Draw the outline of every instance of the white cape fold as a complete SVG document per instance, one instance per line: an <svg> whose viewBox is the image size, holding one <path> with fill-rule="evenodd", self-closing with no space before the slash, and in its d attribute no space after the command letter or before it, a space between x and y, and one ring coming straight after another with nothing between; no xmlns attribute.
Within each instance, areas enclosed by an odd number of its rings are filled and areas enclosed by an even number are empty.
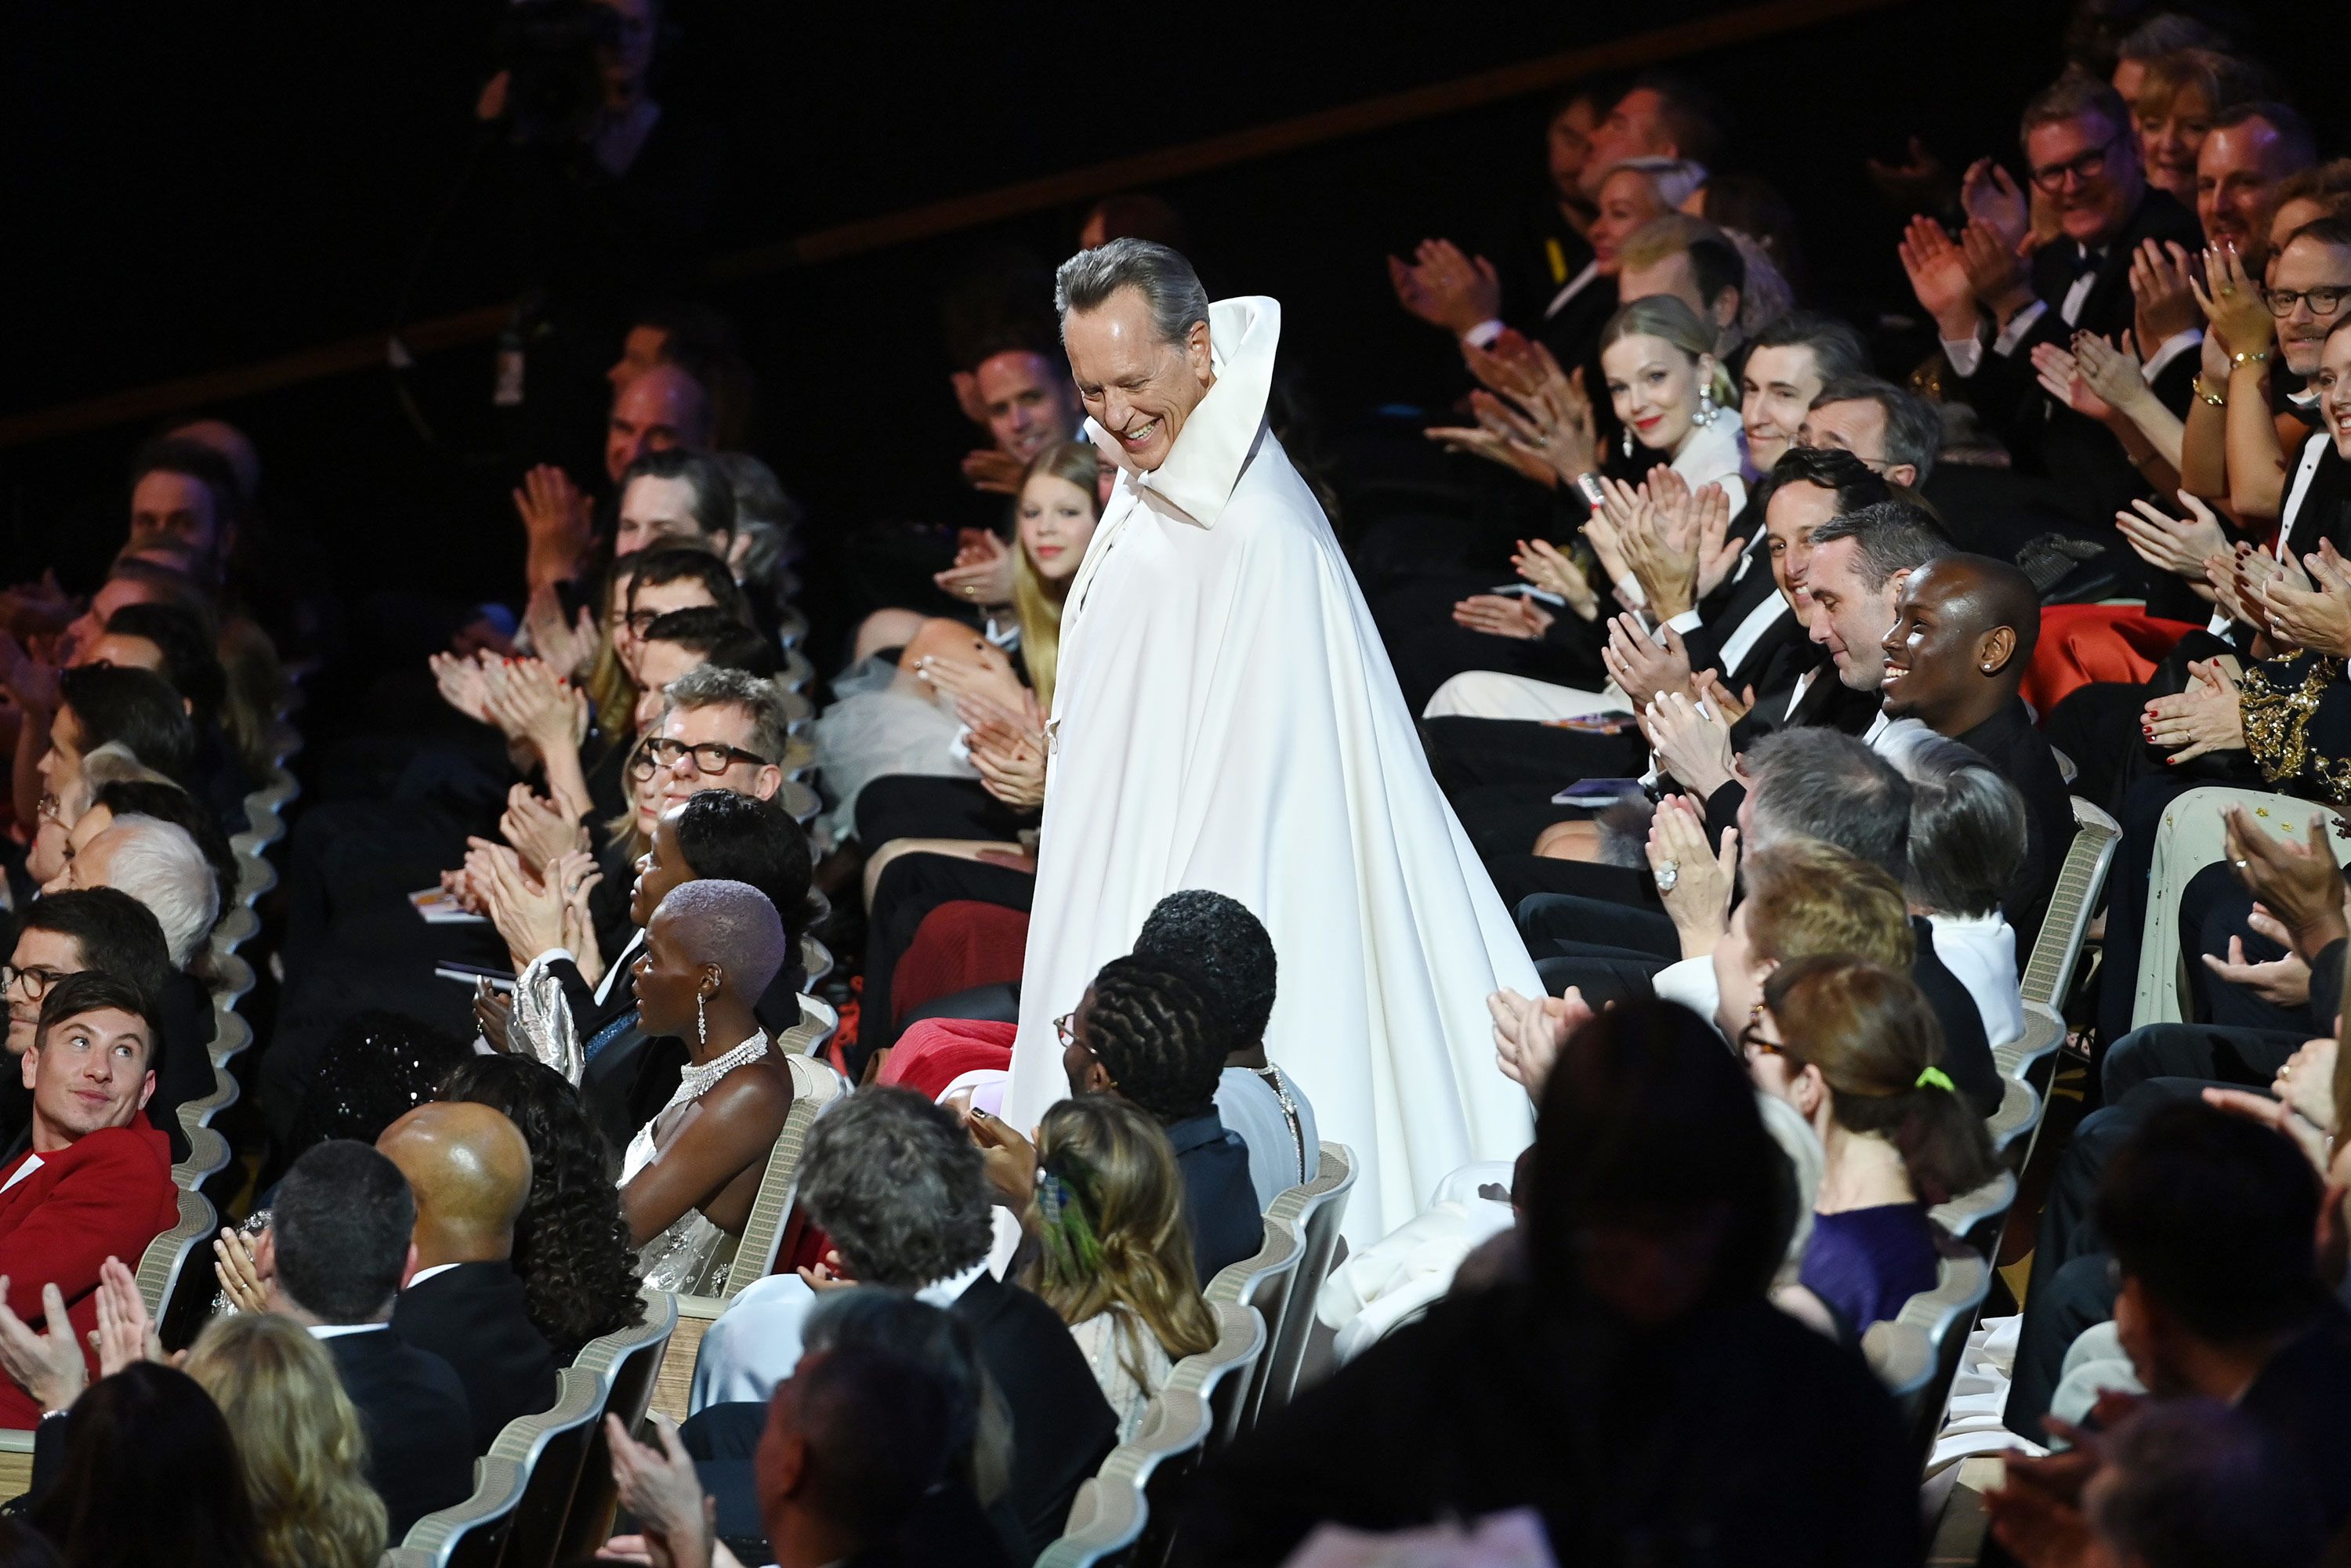
<svg viewBox="0 0 2351 1568"><path fill-rule="evenodd" d="M1064 611L1038 878L1007 1117L1025 1129L1069 1091L1053 1020L1074 1009L1101 965L1127 952L1154 904L1177 889L1213 888L1249 906L1270 929L1280 968L1268 1052L1311 1097L1324 1136L1353 1146L1361 1171L1344 1228L1359 1242L1385 1233L1418 1211L1442 1176L1471 1159L1512 1159L1532 1135L1527 1096L1497 1070L1485 996L1500 984L1531 995L1539 982L1520 936L1432 776L1380 640L1327 518L1264 421L1281 319L1273 298L1242 297L1210 307L1214 386L1188 418L1161 468L1141 475L1097 426L1088 428L1121 472Z"/></svg>

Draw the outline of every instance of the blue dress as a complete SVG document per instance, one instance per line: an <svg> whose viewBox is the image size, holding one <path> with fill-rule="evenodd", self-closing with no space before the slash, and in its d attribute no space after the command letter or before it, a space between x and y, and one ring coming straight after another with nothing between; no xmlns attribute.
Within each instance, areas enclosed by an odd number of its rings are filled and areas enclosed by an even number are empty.
<svg viewBox="0 0 2351 1568"><path fill-rule="evenodd" d="M1924 1205L1915 1202L1877 1206L1816 1216L1798 1281L1833 1308L1857 1336L1874 1322L1893 1318L1910 1297L1935 1288L1939 1260L1933 1226Z"/></svg>

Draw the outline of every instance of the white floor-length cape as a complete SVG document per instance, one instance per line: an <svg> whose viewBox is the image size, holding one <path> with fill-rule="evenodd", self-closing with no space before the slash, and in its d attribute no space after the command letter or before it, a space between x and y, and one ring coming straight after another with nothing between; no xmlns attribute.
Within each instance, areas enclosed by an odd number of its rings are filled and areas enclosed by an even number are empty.
<svg viewBox="0 0 2351 1568"><path fill-rule="evenodd" d="M1053 1021L1074 1009L1101 965L1127 952L1154 904L1177 889L1211 888L1247 904L1269 927L1280 967L1268 1051L1311 1095L1325 1137L1353 1145L1361 1164L1344 1228L1361 1243L1418 1213L1440 1177L1471 1159L1512 1159L1531 1140L1532 1117L1523 1091L1498 1071L1484 998L1499 984L1533 995L1538 981L1521 940L1432 776L1381 642L1327 518L1263 419L1281 321L1276 300L1248 297L1215 303L1209 316L1216 381L1155 472L1122 468L1064 609L1038 880L1026 954L1020 1024L1005 1115L1024 1129L1069 1092ZM1113 462L1123 455L1095 429Z"/></svg>

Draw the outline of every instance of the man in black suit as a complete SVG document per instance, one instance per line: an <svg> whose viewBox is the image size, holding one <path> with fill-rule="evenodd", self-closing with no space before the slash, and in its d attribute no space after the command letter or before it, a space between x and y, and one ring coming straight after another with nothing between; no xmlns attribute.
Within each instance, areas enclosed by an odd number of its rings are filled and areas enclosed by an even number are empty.
<svg viewBox="0 0 2351 1568"><path fill-rule="evenodd" d="M391 1539L396 1542L420 1517L464 1500L472 1491L471 1413L464 1387L447 1361L400 1340L390 1326L396 1293L415 1268L413 1199L400 1169L371 1147L350 1140L333 1140L313 1147L294 1163L277 1190L270 1228L260 1239L255 1262L267 1286L269 1309L303 1324L328 1347L367 1437L370 1480L386 1505Z"/></svg>
<svg viewBox="0 0 2351 1568"><path fill-rule="evenodd" d="M2112 339L2135 325L2136 302L2129 284L2130 259L2146 239L2199 249L2203 238L2193 214L2147 183L2129 110L2110 86L2072 71L2027 105L2021 135L2031 181L2053 206L2063 233L2023 262L2015 255L2029 228L2027 197L2002 175L1972 186L1968 202L1975 219L1956 244L1928 219L1914 219L1901 253L1920 305L1933 317L1961 391L2009 445L2020 469L2050 476L2080 528L2090 535L2109 528L2116 511L2149 488L2112 435L2095 421L2052 399L2039 383L2032 355L2036 345L2065 346L2077 329ZM2185 410L2201 335L2190 330L2158 344L2138 345L2166 406Z"/></svg>
<svg viewBox="0 0 2351 1568"><path fill-rule="evenodd" d="M2075 828L2067 788L2053 753L2017 694L2037 641L2040 605L2031 581L2013 565L1976 555L1949 555L1923 565L1907 576L1896 604L1896 622L1884 640L1883 710L1894 718L1911 717L1980 753L2017 789L2026 807L2027 849L2003 904L2022 951L2030 948Z"/></svg>
<svg viewBox="0 0 2351 1568"><path fill-rule="evenodd" d="M558 1395L557 1360L548 1342L529 1320L525 1286L511 1266L515 1225L528 1196L532 1172L531 1153L520 1131L496 1109L477 1103L437 1102L421 1105L391 1125L376 1145L405 1176L415 1199L415 1271L396 1299L392 1328L406 1343L444 1358L458 1374L472 1410L474 1453L485 1454L509 1420L551 1408Z"/></svg>

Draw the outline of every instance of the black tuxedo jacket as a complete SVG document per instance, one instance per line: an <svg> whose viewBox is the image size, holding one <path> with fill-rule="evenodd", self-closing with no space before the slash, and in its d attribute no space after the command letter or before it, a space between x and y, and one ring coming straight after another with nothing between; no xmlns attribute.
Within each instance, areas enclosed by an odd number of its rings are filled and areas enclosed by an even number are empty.
<svg viewBox="0 0 2351 1568"><path fill-rule="evenodd" d="M510 1419L550 1409L558 1395L557 1361L552 1348L529 1320L524 1285L507 1261L461 1263L404 1290L397 1297L392 1322L394 1333L408 1344L444 1359L459 1376L472 1414L473 1453L484 1455Z"/></svg>
<svg viewBox="0 0 2351 1568"><path fill-rule="evenodd" d="M2239 1400L2240 1411L2264 1428L2304 1469L2316 1495L2325 1531L2331 1536L2351 1520L2351 1317L2338 1302L2328 1299L2310 1324L2274 1353Z"/></svg>
<svg viewBox="0 0 2351 1568"><path fill-rule="evenodd" d="M2001 355L1986 343L1978 372L1960 382L1968 397L2008 444L2019 469L2050 477L2078 521L2111 527L2114 514L2147 489L2114 436L2096 422L2057 402L2039 385L2031 353L2037 343L2066 345L2076 329L2114 340L2135 323L2135 301L2128 282L2130 258L2145 240L2177 242L2193 253L2204 243L2196 217L2168 194L2149 188L2121 232L2103 250L2086 260L2095 277L2073 324L2064 320L2062 305L2079 276L2080 246L2062 237L2033 254L2032 287L2046 307L2012 354ZM2182 413L2199 363L2197 354L2179 355L2158 379L2154 388L2168 408ZM2141 345L2142 353L2152 353L2158 345Z"/></svg>
<svg viewBox="0 0 2351 1568"><path fill-rule="evenodd" d="M418 1518L465 1500L473 1489L472 1416L463 1385L446 1360L403 1342L387 1325L325 1339L345 1392L357 1408L368 1443L369 1479L388 1509L390 1540L396 1544Z"/></svg>
<svg viewBox="0 0 2351 1568"><path fill-rule="evenodd" d="M1024 1561L1031 1560L1061 1533L1078 1487L1099 1465L1116 1442L1117 1423L1084 1356L1057 1313L1035 1295L984 1274L949 1309L971 1330L977 1358L1001 1391L1013 1420L1015 1450L1006 1500L1018 1515L1029 1537Z"/></svg>

